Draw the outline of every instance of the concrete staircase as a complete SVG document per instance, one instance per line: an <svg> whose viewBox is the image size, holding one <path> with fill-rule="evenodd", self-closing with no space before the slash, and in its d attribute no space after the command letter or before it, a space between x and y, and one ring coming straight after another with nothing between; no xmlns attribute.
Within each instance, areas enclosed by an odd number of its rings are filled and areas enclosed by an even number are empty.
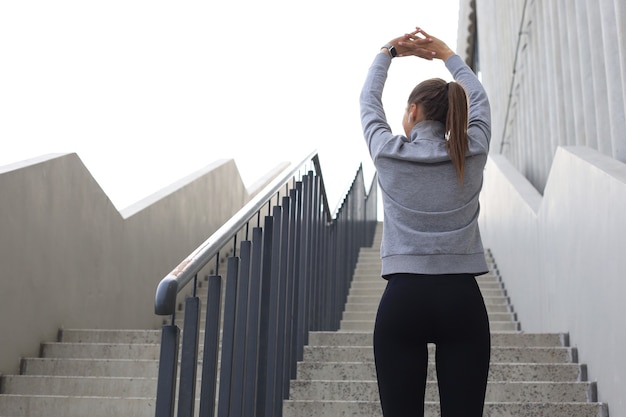
<svg viewBox="0 0 626 417"><path fill-rule="evenodd" d="M586 381L586 366L577 362L577 350L568 346L568 334L526 334L521 331L492 258L487 254L490 273L478 279L488 310L492 335L492 355L484 416L495 417L607 417L608 407L597 402L596 383ZM291 382L290 400L284 402L283 417L378 417L382 415L379 405L372 345L373 325L379 300L386 283L380 276L379 251L382 225L379 225L373 247L361 250L340 330L336 332L315 332L310 335L309 344L305 349L304 361L298 364L297 380ZM429 380L426 392L426 416L440 416L434 360L434 346L430 346Z"/></svg>
<svg viewBox="0 0 626 417"><path fill-rule="evenodd" d="M0 377L0 417L68 417L155 416L155 400L160 338L160 330L79 330L67 329L59 332L58 342L42 343L40 358L23 358L20 375L5 375ZM514 417L566 416L571 417L608 416L607 405L596 403L596 384L586 381L585 365L576 364L576 349L567 346L567 334L527 334L521 333L492 260L488 259L493 270L491 274L479 278L491 317L493 349L485 416ZM340 332L311 332L310 346L306 347L303 363L299 363L297 380L291 382L291 398L284 402L284 417L381 417L372 352L372 331L376 308L386 282L379 277L380 266L379 251L381 226L372 248L362 249ZM427 416L438 416L437 389L432 369L427 391Z"/></svg>
<svg viewBox="0 0 626 417"><path fill-rule="evenodd" d="M20 375L4 375L0 381L0 417L69 417L154 416L160 337L160 330L64 330L59 332L58 342L41 344L41 358L23 358Z"/></svg>

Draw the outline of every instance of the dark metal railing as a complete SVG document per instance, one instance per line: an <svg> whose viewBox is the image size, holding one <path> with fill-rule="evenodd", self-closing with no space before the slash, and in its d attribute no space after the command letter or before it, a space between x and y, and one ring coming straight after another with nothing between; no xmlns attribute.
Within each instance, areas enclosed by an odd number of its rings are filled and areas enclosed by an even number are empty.
<svg viewBox="0 0 626 417"><path fill-rule="evenodd" d="M214 269L208 272L201 376L199 391L199 415L225 417L278 417L282 415L282 400L288 398L290 379L295 378L296 364L301 358L311 330L338 330L359 248L371 245L377 218L376 204L377 196L376 176L366 194L362 168L358 169L350 188L333 217L330 212L318 157L314 152L293 169L280 176L236 214L160 282L156 291L155 313L171 317L171 324L163 325L156 405L156 417L173 417L176 403L179 417L193 416L197 402L196 387L199 351L201 302L197 292L202 287L198 275L214 263ZM189 284L191 295L185 298L182 345L176 319L177 297ZM225 283L220 273L221 254L230 253L226 260Z"/></svg>

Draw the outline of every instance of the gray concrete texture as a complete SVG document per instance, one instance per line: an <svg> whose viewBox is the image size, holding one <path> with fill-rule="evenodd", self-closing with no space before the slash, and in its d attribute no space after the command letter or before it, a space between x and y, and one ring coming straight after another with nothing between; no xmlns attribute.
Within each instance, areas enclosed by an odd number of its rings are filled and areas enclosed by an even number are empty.
<svg viewBox="0 0 626 417"><path fill-rule="evenodd" d="M490 97L492 113L492 154L485 171L485 184L481 197L481 229L485 243L494 253L524 331L567 331L583 362L589 364L589 379L598 381L599 400L609 403L611 415L626 416L626 358L622 352L626 337L626 304L621 300L626 291L626 240L626 57L626 3L622 0L533 0L514 2L491 0L462 0L460 4L459 49L464 58L470 58L476 29L480 76Z"/></svg>
<svg viewBox="0 0 626 417"><path fill-rule="evenodd" d="M608 403L612 415L626 415L625 381L626 358L622 352L626 342L626 305L623 300L626 289L625 271L626 267L626 165L586 147L558 148L543 197L502 155L491 156L486 168L485 183L481 198L480 226L484 241L497 259L499 272L504 276L508 294L521 322L523 331L532 332L568 331L572 345L577 347L579 360L589 365L589 380L598 382L599 401Z"/></svg>
<svg viewBox="0 0 626 417"><path fill-rule="evenodd" d="M266 174L248 190L244 185L233 160L217 161L120 212L114 206L76 154L49 155L0 168L0 373L16 373L22 357L38 356L41 342L56 340L60 328L96 328L100 329L159 328L163 319L154 314L154 296L158 282L288 165L282 164Z"/></svg>

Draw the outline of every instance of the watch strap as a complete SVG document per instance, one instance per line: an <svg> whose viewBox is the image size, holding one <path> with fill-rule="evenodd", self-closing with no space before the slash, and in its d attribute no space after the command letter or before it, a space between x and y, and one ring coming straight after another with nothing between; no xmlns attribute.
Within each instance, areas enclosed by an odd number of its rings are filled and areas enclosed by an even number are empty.
<svg viewBox="0 0 626 417"><path fill-rule="evenodd" d="M396 47L388 43L384 45L383 48L386 48L389 52L392 58L396 57L397 56L397 52Z"/></svg>

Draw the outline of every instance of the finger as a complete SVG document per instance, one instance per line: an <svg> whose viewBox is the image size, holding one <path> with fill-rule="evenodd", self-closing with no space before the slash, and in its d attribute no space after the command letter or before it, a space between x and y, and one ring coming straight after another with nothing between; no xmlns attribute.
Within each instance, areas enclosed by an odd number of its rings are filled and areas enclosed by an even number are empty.
<svg viewBox="0 0 626 417"><path fill-rule="evenodd" d="M407 33L402 37L407 40L411 40L411 41L416 39L417 31L412 31L414 32Z"/></svg>
<svg viewBox="0 0 626 417"><path fill-rule="evenodd" d="M418 48L413 51L413 53L417 56L426 59L431 60L435 57L436 53L433 51L428 49L422 48Z"/></svg>
<svg viewBox="0 0 626 417"><path fill-rule="evenodd" d="M418 27L417 29L416 27L416 31L420 34L427 38L431 38L431 35L430 35L422 29Z"/></svg>

